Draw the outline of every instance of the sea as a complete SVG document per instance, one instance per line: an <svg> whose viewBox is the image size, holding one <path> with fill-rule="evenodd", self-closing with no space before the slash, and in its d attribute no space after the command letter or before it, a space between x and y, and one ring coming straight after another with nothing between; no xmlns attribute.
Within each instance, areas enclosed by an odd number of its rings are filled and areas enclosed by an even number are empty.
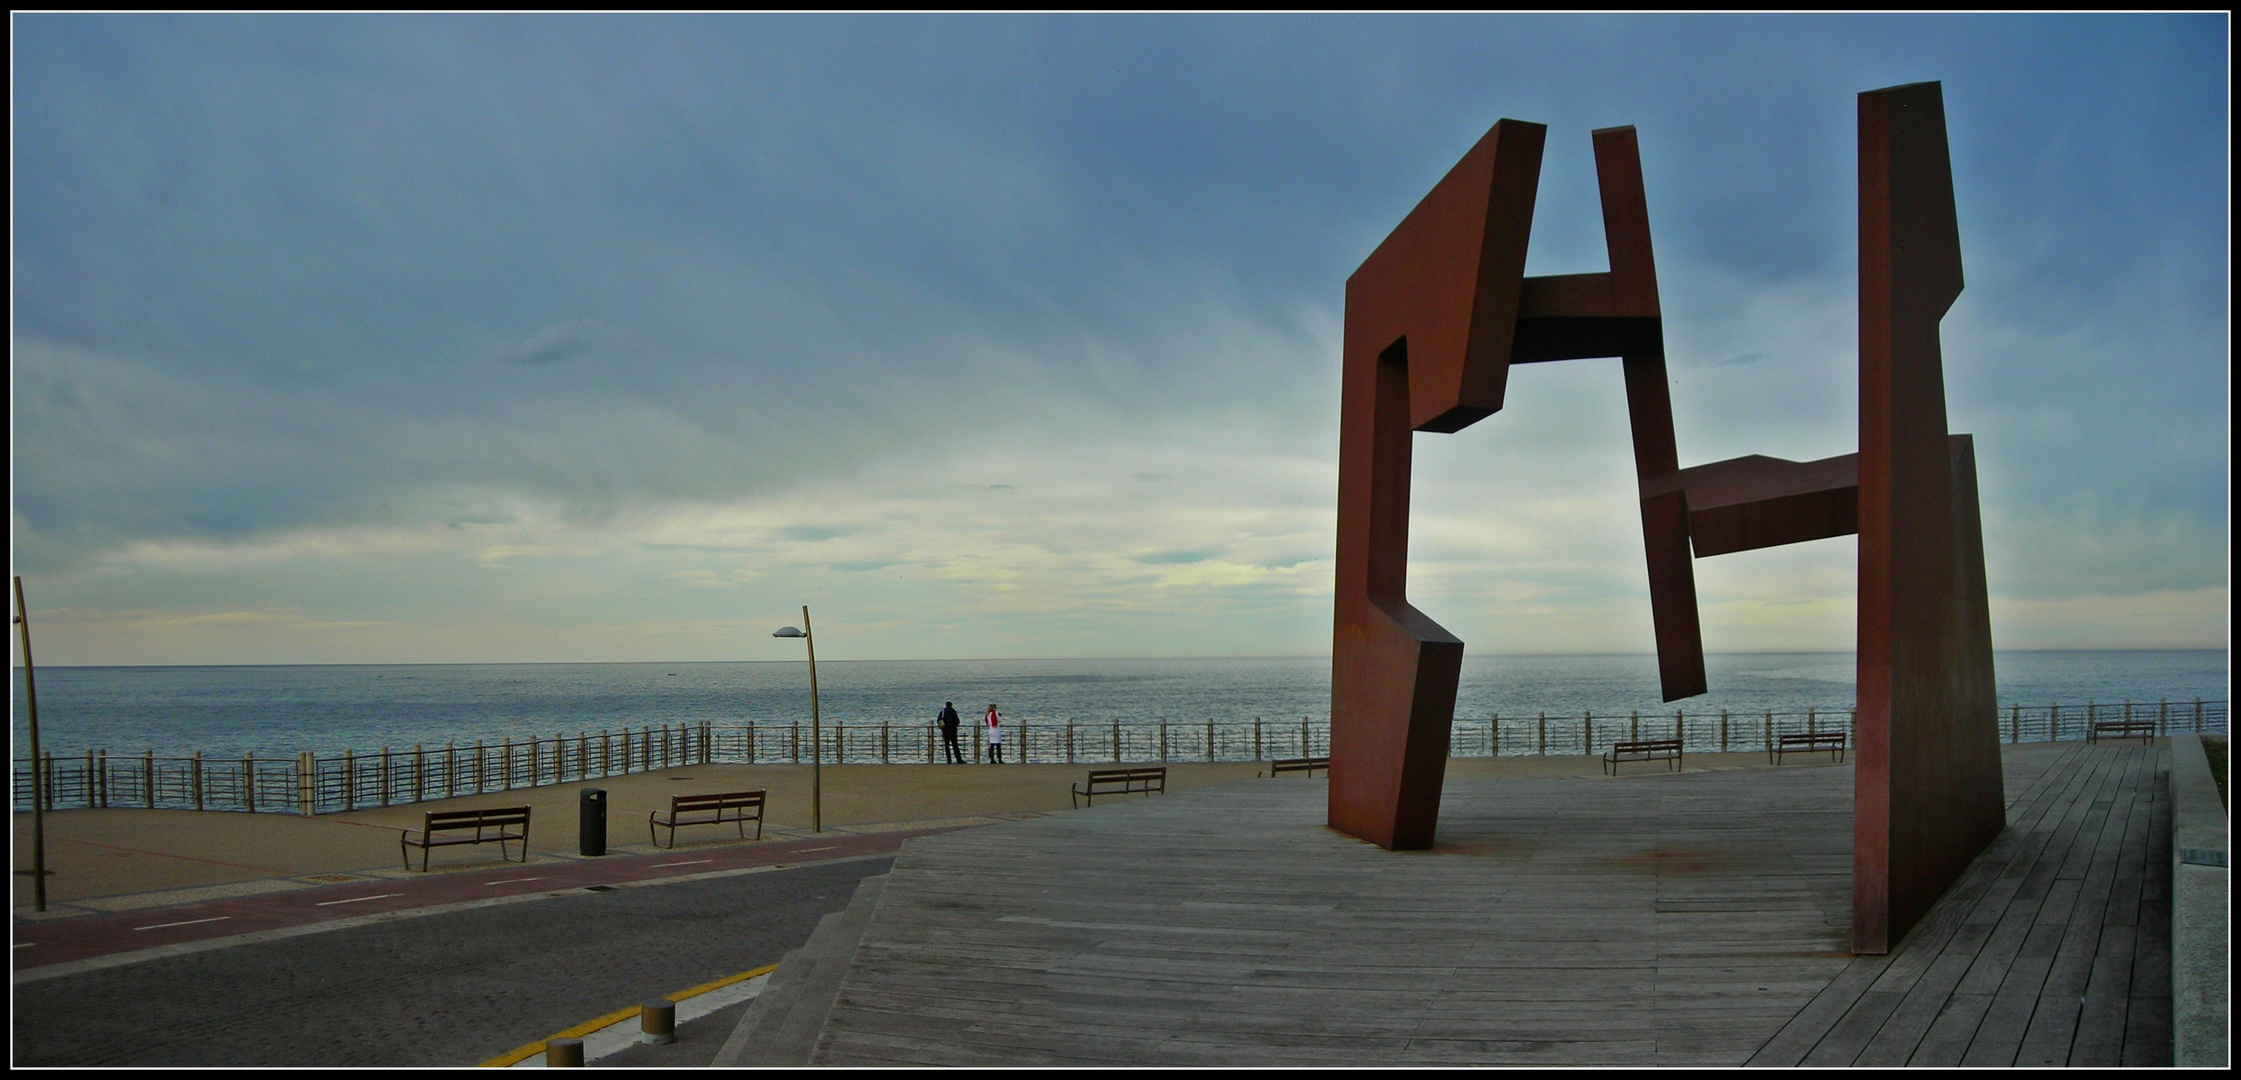
<svg viewBox="0 0 2241 1080"><path fill-rule="evenodd" d="M811 706L810 672L805 662L118 667L39 667L35 674L42 749L63 756L99 749L115 754L286 756L515 739L706 722L721 726L807 722ZM949 701L970 720L993 702L1009 723L1094 725L1217 721L1328 721L1330 659L1321 656L1269 658L877 661L827 661L817 666L817 704L826 725L925 724ZM1709 694L1669 704L1660 701L1654 655L1466 656L1458 696L1457 717L1600 716L1786 712L1846 710L1853 704L1854 658L1850 653L1759 653L1708 656ZM2228 699L2228 651L2216 650L1998 652L1994 659L2001 709ZM28 714L22 668L14 670L14 757L27 752Z"/></svg>

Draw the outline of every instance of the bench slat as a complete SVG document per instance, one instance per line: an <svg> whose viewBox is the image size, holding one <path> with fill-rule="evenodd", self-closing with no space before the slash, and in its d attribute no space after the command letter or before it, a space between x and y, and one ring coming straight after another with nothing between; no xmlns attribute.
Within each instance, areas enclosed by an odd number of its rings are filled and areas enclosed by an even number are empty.
<svg viewBox="0 0 2241 1080"><path fill-rule="evenodd" d="M744 839L744 822L750 820L757 822L757 841L761 838L767 794L764 790L671 796L670 807L666 814L658 810L649 812L649 837L651 843L660 846L656 828L669 828L673 848L675 828L705 824L738 823L740 836ZM711 816L688 819L688 815L707 814ZM752 816L744 811L753 810Z"/></svg>
<svg viewBox="0 0 2241 1080"><path fill-rule="evenodd" d="M1671 760L1678 769L1684 752L1683 743L1679 738L1622 741L1614 744L1611 750L1602 756L1602 763L1611 775L1616 775L1618 763L1627 760Z"/></svg>
<svg viewBox="0 0 2241 1080"><path fill-rule="evenodd" d="M522 862L526 863L531 807L526 806L424 812L423 828L414 840L414 830L400 830L400 852L406 869L410 870L409 847L421 847L424 853L422 872L428 870L428 856L433 847L499 843L503 857L506 843L519 840L523 846ZM439 834L469 834L473 835L447 835L439 839Z"/></svg>
<svg viewBox="0 0 2241 1080"><path fill-rule="evenodd" d="M1163 766L1089 771L1086 787L1080 784L1072 786L1074 805L1078 808L1085 797L1092 802L1097 794L1157 793L1163 794L1167 768Z"/></svg>

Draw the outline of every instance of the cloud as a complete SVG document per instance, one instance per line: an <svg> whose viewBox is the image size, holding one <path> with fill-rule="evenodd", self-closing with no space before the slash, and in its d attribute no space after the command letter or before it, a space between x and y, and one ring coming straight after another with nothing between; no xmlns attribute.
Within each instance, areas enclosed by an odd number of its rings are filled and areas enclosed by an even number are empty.
<svg viewBox="0 0 2241 1080"><path fill-rule="evenodd" d="M1588 130L1628 122L1640 130L1683 464L1753 453L1808 459L1857 448L1854 94L1901 80L1944 78L1969 286L1945 324L1952 426L1977 434L1993 585L2018 620L2091 618L2083 598L2198 597L2226 582L2226 27L2222 16L1372 17L92 17L44 14L17 21L13 529L19 565L71 610L283 611L364 629L366 656L602 658L599 635L730 656L731 605L831 596L882 655L1315 651L1326 648L1343 282L1370 249L1496 117L1549 122L1530 272L1599 271L1605 258ZM1617 363L1520 368L1509 408L1459 436L1419 438L1411 595L1465 637L1511 647L1644 648L1647 624ZM1845 641L1843 557L1819 550L1750 574L1705 567L1707 634L1731 641ZM147 630L131 656L217 655Z"/></svg>
<svg viewBox="0 0 2241 1080"><path fill-rule="evenodd" d="M540 366L571 360L583 355L593 347L592 337L599 327L597 320L572 320L545 327L521 342L503 360L507 363L525 366Z"/></svg>

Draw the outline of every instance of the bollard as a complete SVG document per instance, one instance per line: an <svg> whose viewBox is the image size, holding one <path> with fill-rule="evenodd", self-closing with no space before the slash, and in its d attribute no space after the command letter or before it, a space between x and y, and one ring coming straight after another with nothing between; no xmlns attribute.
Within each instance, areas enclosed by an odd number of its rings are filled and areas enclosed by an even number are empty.
<svg viewBox="0 0 2241 1080"><path fill-rule="evenodd" d="M547 1067L583 1067L585 1063L582 1040L575 1038L556 1038L547 1041L545 1054Z"/></svg>
<svg viewBox="0 0 2241 1080"><path fill-rule="evenodd" d="M589 857L603 856L606 852L607 834L607 793L602 789L581 789L580 794L580 854Z"/></svg>
<svg viewBox="0 0 2241 1080"><path fill-rule="evenodd" d="M650 1046L675 1043L675 1002L664 1000L643 1005L640 1012L641 1028L641 1042Z"/></svg>

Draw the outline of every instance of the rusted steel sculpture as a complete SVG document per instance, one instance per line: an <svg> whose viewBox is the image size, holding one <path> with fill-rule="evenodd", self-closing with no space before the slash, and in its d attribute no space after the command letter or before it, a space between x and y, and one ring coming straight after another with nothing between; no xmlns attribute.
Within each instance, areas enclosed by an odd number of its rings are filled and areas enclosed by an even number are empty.
<svg viewBox="0 0 2241 1080"><path fill-rule="evenodd" d="M1592 357L1622 357L1664 698L1703 694L1706 682L1691 559L1855 533L1860 534L1854 951L1885 952L2003 825L1990 640L1971 441L1946 433L1938 323L1962 286L1940 89L1934 82L1861 94L1861 454L1800 463L1756 455L1680 470L1664 368L1661 315L1634 129L1602 129L1593 135L1611 271L1526 279L1523 268L1546 128L1505 118L1495 126L1373 252L1346 284L1329 824L1390 849L1428 848L1433 841L1463 644L1407 603L1405 585L1412 432L1454 432L1500 409L1510 364Z"/></svg>

